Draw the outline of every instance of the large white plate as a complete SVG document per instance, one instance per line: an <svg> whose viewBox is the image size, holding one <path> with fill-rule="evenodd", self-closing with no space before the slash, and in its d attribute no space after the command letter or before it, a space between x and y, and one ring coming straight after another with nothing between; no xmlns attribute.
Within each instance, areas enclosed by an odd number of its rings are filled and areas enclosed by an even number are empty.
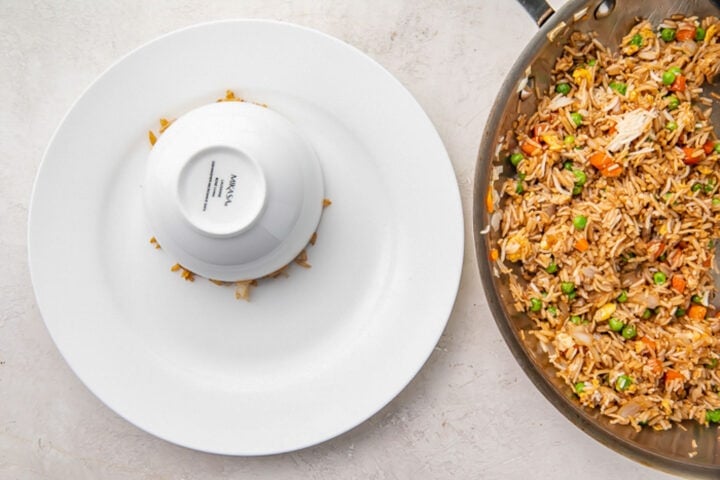
<svg viewBox="0 0 720 480"><path fill-rule="evenodd" d="M38 303L50 334L74 372L105 404L138 427L174 443L209 452L250 455L284 452L319 443L352 428L376 412L404 388L425 362L443 331L455 299L462 265L463 245L462 211L453 170L440 138L419 105L397 80L365 54L325 34L293 25L266 21L229 21L195 26L161 37L120 60L89 87L66 116L49 145L36 180L29 219L30 268ZM147 243L152 234L141 206L141 185L149 149L146 133L162 115L172 117L222 96L227 87L247 99L264 102L294 122L314 145L322 164L327 195L334 203L323 215L316 246L309 251L312 269L292 268L289 277L268 282L253 291L251 303L235 300L232 291L201 280L189 284L168 271L174 260Z"/></svg>

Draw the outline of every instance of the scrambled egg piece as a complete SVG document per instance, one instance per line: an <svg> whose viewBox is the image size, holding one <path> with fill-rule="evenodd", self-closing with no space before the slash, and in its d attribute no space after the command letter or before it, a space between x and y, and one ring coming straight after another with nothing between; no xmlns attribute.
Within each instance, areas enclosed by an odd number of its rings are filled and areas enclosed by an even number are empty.
<svg viewBox="0 0 720 480"><path fill-rule="evenodd" d="M559 239L559 235L553 232L546 232L543 236L539 244L540 249L543 251L549 251L558 243Z"/></svg>
<svg viewBox="0 0 720 480"><path fill-rule="evenodd" d="M557 348L562 351L568 350L574 347L575 343L572 337L568 334L561 332L556 335Z"/></svg>
<svg viewBox="0 0 720 480"><path fill-rule="evenodd" d="M717 24L713 24L707 29L705 39L704 41L707 45L711 41L713 36L714 36L718 33L718 29Z"/></svg>
<svg viewBox="0 0 720 480"><path fill-rule="evenodd" d="M518 233L509 238L505 247L506 258L512 262L514 262L525 259L531 252L531 247L529 241L523 235Z"/></svg>
<svg viewBox="0 0 720 480"><path fill-rule="evenodd" d="M609 319L613 314L616 310L616 304L611 302L604 305L597 310L594 317L595 321L604 321Z"/></svg>
<svg viewBox="0 0 720 480"><path fill-rule="evenodd" d="M559 139L557 135L549 133L542 133L541 138L548 146L551 151L562 151L564 147L563 144Z"/></svg>
<svg viewBox="0 0 720 480"><path fill-rule="evenodd" d="M590 82L592 79L592 75L590 71L586 68L578 67L573 72L572 76L575 83L579 85L582 79L586 79L587 82Z"/></svg>

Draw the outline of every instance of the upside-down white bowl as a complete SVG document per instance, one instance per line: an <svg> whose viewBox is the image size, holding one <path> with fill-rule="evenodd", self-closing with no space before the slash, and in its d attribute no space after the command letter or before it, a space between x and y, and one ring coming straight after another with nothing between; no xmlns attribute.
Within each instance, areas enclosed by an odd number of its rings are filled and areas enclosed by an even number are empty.
<svg viewBox="0 0 720 480"><path fill-rule="evenodd" d="M307 244L317 227L322 210L323 180L319 161L312 147L293 124L271 109L250 102L226 101L202 106L179 117L158 138L149 155L144 187L144 201L149 220L159 243L184 267L199 275L222 281L248 280L265 276L290 263Z"/></svg>

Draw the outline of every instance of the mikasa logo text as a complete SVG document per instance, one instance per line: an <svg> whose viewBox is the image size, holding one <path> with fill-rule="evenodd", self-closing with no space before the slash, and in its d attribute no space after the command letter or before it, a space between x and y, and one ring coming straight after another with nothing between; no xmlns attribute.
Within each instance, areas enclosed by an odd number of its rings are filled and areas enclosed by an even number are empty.
<svg viewBox="0 0 720 480"><path fill-rule="evenodd" d="M225 201L224 206L228 206L233 200L234 196L234 192L236 184L236 180L237 176L235 174L231 174L226 190L225 197Z"/></svg>

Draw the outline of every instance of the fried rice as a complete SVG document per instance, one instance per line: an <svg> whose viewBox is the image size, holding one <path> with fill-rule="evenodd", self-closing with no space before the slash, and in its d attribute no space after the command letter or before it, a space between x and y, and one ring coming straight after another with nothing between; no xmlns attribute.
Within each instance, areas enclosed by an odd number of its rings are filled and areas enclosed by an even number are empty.
<svg viewBox="0 0 720 480"><path fill-rule="evenodd" d="M526 312L535 324L529 334L536 337L554 367L584 407L597 408L615 423L663 430L689 418L705 425L720 422L720 317L713 303L716 291L713 274L716 239L720 237L720 143L709 118L716 96L705 96L702 87L720 71L720 22L717 18L673 17L655 26L640 20L623 39L617 53L602 45L592 33L574 32L555 64L549 90L540 96L537 110L530 116L520 115L499 149L512 165L514 176L496 180L486 200L500 238L490 254L499 274L507 278L516 311Z"/></svg>

